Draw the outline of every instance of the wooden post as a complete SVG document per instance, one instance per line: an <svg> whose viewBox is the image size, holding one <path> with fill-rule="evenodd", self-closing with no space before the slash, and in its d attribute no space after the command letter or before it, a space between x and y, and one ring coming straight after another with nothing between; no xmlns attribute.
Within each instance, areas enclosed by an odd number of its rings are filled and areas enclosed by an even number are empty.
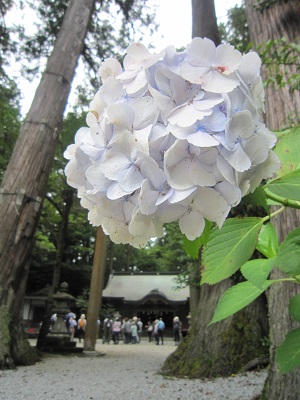
<svg viewBox="0 0 300 400"><path fill-rule="evenodd" d="M102 228L100 226L97 231L92 272L88 307L87 316L87 322L85 334L84 345L84 351L95 351L96 342L98 333L97 321L99 317L99 312L101 307L102 299L102 293L104 282L106 259L106 236L103 232Z"/></svg>

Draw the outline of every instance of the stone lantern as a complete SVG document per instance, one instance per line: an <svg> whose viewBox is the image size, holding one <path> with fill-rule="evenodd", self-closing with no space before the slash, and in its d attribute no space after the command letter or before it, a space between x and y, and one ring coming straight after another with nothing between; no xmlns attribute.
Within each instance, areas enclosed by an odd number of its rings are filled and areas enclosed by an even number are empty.
<svg viewBox="0 0 300 400"><path fill-rule="evenodd" d="M52 351L68 351L72 352L77 351L82 351L82 349L76 349L76 342L71 342L69 333L66 326L65 319L66 314L71 313L71 306L74 302L75 298L68 293L68 284L65 282L61 283L59 291L53 295L53 303L54 303L52 311L53 314L57 313L57 318L51 330L47 335L45 349Z"/></svg>

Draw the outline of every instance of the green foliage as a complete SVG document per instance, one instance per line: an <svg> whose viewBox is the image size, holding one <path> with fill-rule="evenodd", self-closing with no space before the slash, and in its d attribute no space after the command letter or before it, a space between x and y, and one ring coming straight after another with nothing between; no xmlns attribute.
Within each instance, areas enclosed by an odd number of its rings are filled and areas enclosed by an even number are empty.
<svg viewBox="0 0 300 400"><path fill-rule="evenodd" d="M280 160L281 164L280 168L277 172L277 176L281 177L294 171L300 168L300 143L299 139L300 133L300 125L293 128L277 133L278 137L278 141L275 148L275 152Z"/></svg>
<svg viewBox="0 0 300 400"><path fill-rule="evenodd" d="M211 221L205 220L205 227L203 232L201 236L193 241L188 240L184 234L183 239L183 246L186 253L193 259L198 259L200 247L206 244L209 238L212 226L213 225Z"/></svg>
<svg viewBox="0 0 300 400"><path fill-rule="evenodd" d="M267 221L274 215L281 212L283 208L263 218L234 218L226 220L221 229L214 227L202 252L202 263L204 267L201 283L214 284L230 276L240 269L246 281L238 284L225 291L218 304L211 322L214 323L232 315L249 304L264 292L270 285L287 280L300 284L300 227L289 233L283 242L279 246L277 234L272 224ZM299 144L299 126L278 134L278 142L275 150L281 161L281 167L277 178L265 183L263 187L259 189L258 195L263 192L263 197L268 199L276 197L278 203L287 206L299 208L299 173L300 169L299 160L300 151ZM277 352L276 359L282 372L285 373L300 366L299 344L300 338L300 328L289 333ZM289 310L293 318L300 322L300 295L294 297L290 303ZM268 276L275 265L289 276L283 279L275 280L268 280ZM265 258L249 260L253 255L255 249L259 251ZM194 246L194 252L198 251L199 248L196 241L189 244Z"/></svg>
<svg viewBox="0 0 300 400"><path fill-rule="evenodd" d="M270 192L277 197L284 198L280 202L278 198L277 201L284 204L285 199L287 199L300 202L300 169L298 169L288 174L287 174L269 183L267 187L269 196L270 196Z"/></svg>
<svg viewBox="0 0 300 400"><path fill-rule="evenodd" d="M279 247L278 256L277 254L276 263L277 267L290 276L294 278L300 277L300 228L297 228L288 234L284 241Z"/></svg>
<svg viewBox="0 0 300 400"><path fill-rule="evenodd" d="M261 229L258 236L258 241L256 247L257 250L267 258L271 258L275 256L278 252L278 238L277 233L273 225L269 222L265 224L264 224Z"/></svg>
<svg viewBox="0 0 300 400"><path fill-rule="evenodd" d="M246 16L246 12L244 3L240 6L236 5L232 8L227 11L227 20L226 24L222 23L219 26L219 30L222 42L226 42L231 44L237 49L242 52L246 52L249 48L250 40L249 30Z"/></svg>
<svg viewBox="0 0 300 400"><path fill-rule="evenodd" d="M274 85L275 88L280 88L288 86L290 91L293 92L300 89L300 61L299 63L300 47L298 43L289 42L285 37L275 40L270 40L262 44L258 48L258 52L266 69L268 78L265 82L265 85ZM299 115L295 112L293 118L292 125L295 125L299 124Z"/></svg>
<svg viewBox="0 0 300 400"><path fill-rule="evenodd" d="M82 291L81 295L78 295L75 300L76 305L80 311L80 313L85 313L86 315L88 308L89 294L89 290L86 288L85 287Z"/></svg>
<svg viewBox="0 0 300 400"><path fill-rule="evenodd" d="M296 321L300 323L300 294L299 294L291 298L289 305L289 310L290 314Z"/></svg>
<svg viewBox="0 0 300 400"><path fill-rule="evenodd" d="M247 262L241 267L241 271L244 278L248 280L252 284L262 291L264 291L265 282L270 273L272 269L274 264L272 259L255 259Z"/></svg>
<svg viewBox="0 0 300 400"><path fill-rule="evenodd" d="M275 359L279 366L280 372L287 373L299 367L300 367L300 345L299 347L300 339L300 328L289 331L285 339L282 343L278 348L276 352L276 357Z"/></svg>
<svg viewBox="0 0 300 400"><path fill-rule="evenodd" d="M256 246L258 234L264 221L262 218L258 218L250 217L251 218L229 219L223 224L222 229L214 228L207 244L204 248L203 255L203 264L204 268L201 283L213 284L229 277L241 267L251 256Z"/></svg>
<svg viewBox="0 0 300 400"><path fill-rule="evenodd" d="M10 80L3 75L2 84L0 82L0 181L2 180L5 170L7 166L13 150L14 145L18 136L21 122L20 121L20 113L18 105L19 92L18 91L15 84Z"/></svg>
<svg viewBox="0 0 300 400"><path fill-rule="evenodd" d="M250 282L246 281L247 282L242 282L226 290L219 301L215 310L213 318L211 323L215 323L228 317L232 315L238 311L242 309L253 301L258 297L269 287L272 282L268 281L265 282L262 289L260 289L256 286Z"/></svg>
<svg viewBox="0 0 300 400"><path fill-rule="evenodd" d="M61 269L61 281L68 281L70 293L75 296L82 292L83 288L89 286L95 236L95 228L90 225L87 220L87 212L80 205L75 195L75 190L67 185L64 170L67 161L63 158L63 153L68 144L72 142L74 134L84 123L85 115L77 115L70 112L65 119L60 134L60 142L56 150L53 166L48 181L47 193L38 227L35 235L36 239L32 255L32 259L27 288L27 292L34 292L51 283L55 266L59 265Z"/></svg>
<svg viewBox="0 0 300 400"><path fill-rule="evenodd" d="M254 192L250 193L243 198L242 200L243 204L249 204L253 206L254 205L258 207L262 207L268 215L269 213L269 206L267 201L267 197L262 187L257 187Z"/></svg>

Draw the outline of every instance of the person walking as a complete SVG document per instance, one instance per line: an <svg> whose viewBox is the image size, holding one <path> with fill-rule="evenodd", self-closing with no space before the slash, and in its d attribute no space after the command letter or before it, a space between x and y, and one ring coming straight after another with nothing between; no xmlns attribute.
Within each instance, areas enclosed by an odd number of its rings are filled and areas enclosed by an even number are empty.
<svg viewBox="0 0 300 400"><path fill-rule="evenodd" d="M70 317L69 321L69 325L70 341L72 342L74 341L74 337L77 324L76 320L74 319L76 318Z"/></svg>
<svg viewBox="0 0 300 400"><path fill-rule="evenodd" d="M87 322L85 318L85 314L81 314L81 315L77 323L78 333L79 343L81 343L81 339L84 339L86 324Z"/></svg>
<svg viewBox="0 0 300 400"><path fill-rule="evenodd" d="M131 323L131 342L132 344L136 344L138 339L137 327L136 322L134 319Z"/></svg>
<svg viewBox="0 0 300 400"><path fill-rule="evenodd" d="M179 344L180 340L180 336L181 324L178 316L175 316L173 320L173 335L175 343L175 346Z"/></svg>
<svg viewBox="0 0 300 400"><path fill-rule="evenodd" d="M127 317L125 317L124 320L123 326L124 344L128 344L131 343L131 323Z"/></svg>
<svg viewBox="0 0 300 400"><path fill-rule="evenodd" d="M147 329L148 339L149 343L150 342L152 341L153 327L152 321L148 321L148 322L145 328Z"/></svg>
<svg viewBox="0 0 300 400"><path fill-rule="evenodd" d="M117 317L114 322L112 328L113 336L113 340L114 344L118 344L119 342L121 330L121 325L122 325L119 317Z"/></svg>
<svg viewBox="0 0 300 400"><path fill-rule="evenodd" d="M110 318L105 318L103 326L103 341L102 339L103 344L105 343L109 344L111 339L112 333L112 320L108 319Z"/></svg>
<svg viewBox="0 0 300 400"><path fill-rule="evenodd" d="M143 323L139 317L137 321L136 325L137 323L138 335L138 343L142 342L141 341L143 327Z"/></svg>
<svg viewBox="0 0 300 400"><path fill-rule="evenodd" d="M163 332L165 328L165 324L162 319L163 318L160 318L157 324L157 338L156 342L158 343L156 343L158 346L161 339L161 344L163 345L164 338L163 336Z"/></svg>

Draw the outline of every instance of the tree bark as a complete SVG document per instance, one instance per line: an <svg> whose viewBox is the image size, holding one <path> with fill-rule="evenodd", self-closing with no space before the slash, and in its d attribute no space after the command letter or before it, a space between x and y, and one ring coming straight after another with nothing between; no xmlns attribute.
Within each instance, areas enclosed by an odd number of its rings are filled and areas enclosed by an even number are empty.
<svg viewBox="0 0 300 400"><path fill-rule="evenodd" d="M288 331L296 326L288 312L288 304L291 297L300 293L299 285L288 283L280 283L270 287L268 297L270 332L270 368L267 382L262 399L274 400L295 400L300 398L300 373L299 369L284 375L280 374L275 362L275 349L280 345ZM278 3L262 12L255 10L254 5L257 0L246 0L247 18L251 36L255 47L271 39L286 38L288 42L299 42L299 34L300 30L299 21L300 13L299 0ZM290 119L299 111L300 101L300 91L290 92L289 87L278 88L274 86L268 86L266 90L266 123L269 128L275 130L283 129L290 125ZM281 242L289 232L300 225L300 210L288 209L272 221L276 228ZM271 275L271 279L277 279L285 277L279 270L275 269ZM293 70L294 66L284 66ZM263 78L267 72L263 68Z"/></svg>
<svg viewBox="0 0 300 400"><path fill-rule="evenodd" d="M210 286L209 285L201 286L200 293L200 298L197 313L197 318L193 321L191 329L189 334L180 345L176 351L168 357L163 367L163 372L177 376L187 376L190 378L210 378L218 376L229 376L238 372L247 364L255 358L259 358L263 359L267 352L267 349L261 339L268 336L268 329L266 300L259 299L243 310L231 317L217 323L211 326L207 326L211 320L218 301L223 292L232 286L231 280L227 279L216 285Z"/></svg>
<svg viewBox="0 0 300 400"><path fill-rule="evenodd" d="M104 284L106 261L107 238L102 229L102 227L98 227L96 240L95 247L93 265L90 288L88 308L87 317L87 322L84 341L84 351L95 351L95 349L99 328L97 322L99 318L99 312L102 306L102 293Z"/></svg>
<svg viewBox="0 0 300 400"><path fill-rule="evenodd" d="M206 37L214 41L215 45L220 44L220 37L217 24L215 9L214 0L192 0L192 37Z"/></svg>
<svg viewBox="0 0 300 400"><path fill-rule="evenodd" d="M271 39L273 40L285 37L288 42L295 42L299 43L299 34L300 4L299 0L293 0L285 3L281 2L261 12L255 9L254 6L257 2L256 0L246 0L246 6L247 18L250 34L256 48L261 44L266 42ZM266 99L266 124L270 130L276 130L283 129L291 125L291 119L297 114L297 106L300 102L300 94L299 90L291 93L289 87L285 86L281 88L270 85L265 89ZM290 66L285 66L285 69L290 69L296 73L296 67ZM263 66L262 71L263 78L266 74L266 70Z"/></svg>
<svg viewBox="0 0 300 400"><path fill-rule="evenodd" d="M71 0L52 53L48 61L47 66L35 94L34 100L22 127L9 164L1 186L0 235L0 304L2 309L6 309L8 314L16 315L24 295L24 290L19 290L26 282L28 274L26 268L29 262L33 241L33 237L41 210L42 200L45 194L47 181L53 158L63 114L78 60L82 50L87 29L94 6L94 0ZM13 334L11 338L10 348L6 347L0 354L0 364L7 355L14 359L14 353L13 349L16 345L16 340ZM9 329L12 333L12 322ZM13 360L19 364L21 360Z"/></svg>

